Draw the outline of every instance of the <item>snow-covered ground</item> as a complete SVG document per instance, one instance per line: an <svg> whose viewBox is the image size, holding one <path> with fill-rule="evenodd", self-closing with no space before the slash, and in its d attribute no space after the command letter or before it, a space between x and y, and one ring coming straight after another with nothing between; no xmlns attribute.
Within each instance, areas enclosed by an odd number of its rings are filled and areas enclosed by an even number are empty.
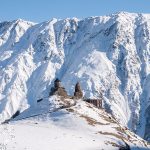
<svg viewBox="0 0 150 150"><path fill-rule="evenodd" d="M125 146L125 142L133 149L150 149L150 145L148 145L146 141L144 141L125 127L121 126L112 116L108 114L102 109L97 109L92 105L82 101L83 100L78 100L75 106L72 106L65 109L60 109L54 112L48 113L43 114L25 119L24 118L26 113L21 116L19 116L14 120L11 121L7 124L0 125L0 150L40 150L42 149L47 150L51 149L52 150L71 150L69 149L76 150L117 150L121 146ZM59 106L58 99L60 103L60 99L54 96L54 101L57 102L55 106L58 108ZM43 103L38 105L45 107L49 107ZM29 110L34 114L38 111L33 110ZM26 117L33 116L31 114Z"/></svg>

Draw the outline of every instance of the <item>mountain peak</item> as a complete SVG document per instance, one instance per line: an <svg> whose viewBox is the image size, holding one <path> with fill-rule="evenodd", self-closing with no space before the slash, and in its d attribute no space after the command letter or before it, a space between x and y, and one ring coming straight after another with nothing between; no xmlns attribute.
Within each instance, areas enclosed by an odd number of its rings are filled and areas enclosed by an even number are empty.
<svg viewBox="0 0 150 150"><path fill-rule="evenodd" d="M18 111L22 112L29 107L33 107L36 108L38 100L48 96L54 79L59 76L69 95L73 95L74 89L74 85L79 81L82 88L84 97L97 98L103 93L104 99L104 108L110 113L122 124L128 127L135 132L142 131L142 137L146 134L146 140L150 136L145 133L150 129L143 130L148 126L147 122L149 114L145 108L145 105L149 104L149 92L150 56L149 52L150 38L150 15L146 15L143 20L139 15L125 12L118 12L120 13L108 16L96 17L92 17L80 20L75 18L71 20L67 19L60 20L52 19L52 21L35 24L20 19L7 24L0 25L0 87L0 120L1 122L8 119Z"/></svg>

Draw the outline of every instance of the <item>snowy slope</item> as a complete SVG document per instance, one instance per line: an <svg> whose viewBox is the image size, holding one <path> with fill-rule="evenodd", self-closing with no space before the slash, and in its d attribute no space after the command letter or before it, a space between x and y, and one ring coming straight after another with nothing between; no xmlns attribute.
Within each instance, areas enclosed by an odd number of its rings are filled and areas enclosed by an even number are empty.
<svg viewBox="0 0 150 150"><path fill-rule="evenodd" d="M101 91L103 94L105 108L115 116L122 124L126 125L131 129L143 137L149 130L149 109L147 109L149 105L149 90L150 56L150 15L146 14L133 14L124 12L120 12L109 16L92 17L81 20L76 18L61 20L53 19L49 21L37 24L20 20L9 22L4 22L0 24L0 108L0 121L2 122L10 117L18 110L23 111L29 107L37 107L37 100L44 97L48 97L48 95L54 79L59 77L67 91L72 95L73 94L74 86L77 81L80 81L85 97L99 97ZM150 135L145 135L147 139Z"/></svg>
<svg viewBox="0 0 150 150"><path fill-rule="evenodd" d="M24 150L22 149L31 150L41 150L41 148L45 150L50 150L48 149L57 150L103 150L117 150L121 147L123 147L128 144L132 150L141 149L146 150L150 149L150 145L145 141L130 131L125 127L121 125L109 114L105 112L105 110L96 108L92 105L85 102L81 100L77 100L74 104L72 99L63 99L63 101L60 97L54 96L46 100L38 104L39 108L38 111L33 108L29 108L27 111L31 114L25 112L7 124L0 125L0 149L11 150ZM49 109L51 112L40 113L42 114L33 117L33 114L39 113L42 108ZM66 101L68 105L67 108L62 109L61 106L65 106ZM53 112L51 108L59 108ZM50 109L48 103L53 105ZM26 119L23 118L26 117Z"/></svg>

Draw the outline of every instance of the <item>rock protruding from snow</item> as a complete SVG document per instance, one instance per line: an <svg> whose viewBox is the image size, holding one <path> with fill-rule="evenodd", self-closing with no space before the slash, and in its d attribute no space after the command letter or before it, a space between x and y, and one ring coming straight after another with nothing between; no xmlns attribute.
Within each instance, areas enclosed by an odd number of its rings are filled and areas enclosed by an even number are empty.
<svg viewBox="0 0 150 150"><path fill-rule="evenodd" d="M75 89L74 96L76 99L80 99L83 98L83 93L79 82L77 82L75 86Z"/></svg>

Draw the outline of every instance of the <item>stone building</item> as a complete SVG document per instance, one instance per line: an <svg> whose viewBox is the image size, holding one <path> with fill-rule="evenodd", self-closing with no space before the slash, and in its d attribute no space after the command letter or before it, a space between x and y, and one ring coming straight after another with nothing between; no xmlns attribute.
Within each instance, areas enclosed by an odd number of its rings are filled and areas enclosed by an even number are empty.
<svg viewBox="0 0 150 150"><path fill-rule="evenodd" d="M64 87L62 87L61 82L58 78L54 81L54 87L52 87L50 93L50 97L52 95L56 95L61 96L67 98L68 96L66 91Z"/></svg>
<svg viewBox="0 0 150 150"><path fill-rule="evenodd" d="M80 86L79 82L77 82L75 86L74 98L79 99L83 98L83 93Z"/></svg>
<svg viewBox="0 0 150 150"><path fill-rule="evenodd" d="M83 93L80 85L78 81L75 86L74 96L72 97L68 96L68 95L65 89L61 84L61 81L57 78L54 82L54 86L52 87L50 92L50 96L55 95L61 96L65 98L72 98L79 99L83 99ZM94 105L98 108L102 108L102 101L103 97L102 99L102 94L100 94L100 98L98 99L85 99L83 100Z"/></svg>
<svg viewBox="0 0 150 150"><path fill-rule="evenodd" d="M102 108L102 99L85 99L85 101L94 105L98 108Z"/></svg>

